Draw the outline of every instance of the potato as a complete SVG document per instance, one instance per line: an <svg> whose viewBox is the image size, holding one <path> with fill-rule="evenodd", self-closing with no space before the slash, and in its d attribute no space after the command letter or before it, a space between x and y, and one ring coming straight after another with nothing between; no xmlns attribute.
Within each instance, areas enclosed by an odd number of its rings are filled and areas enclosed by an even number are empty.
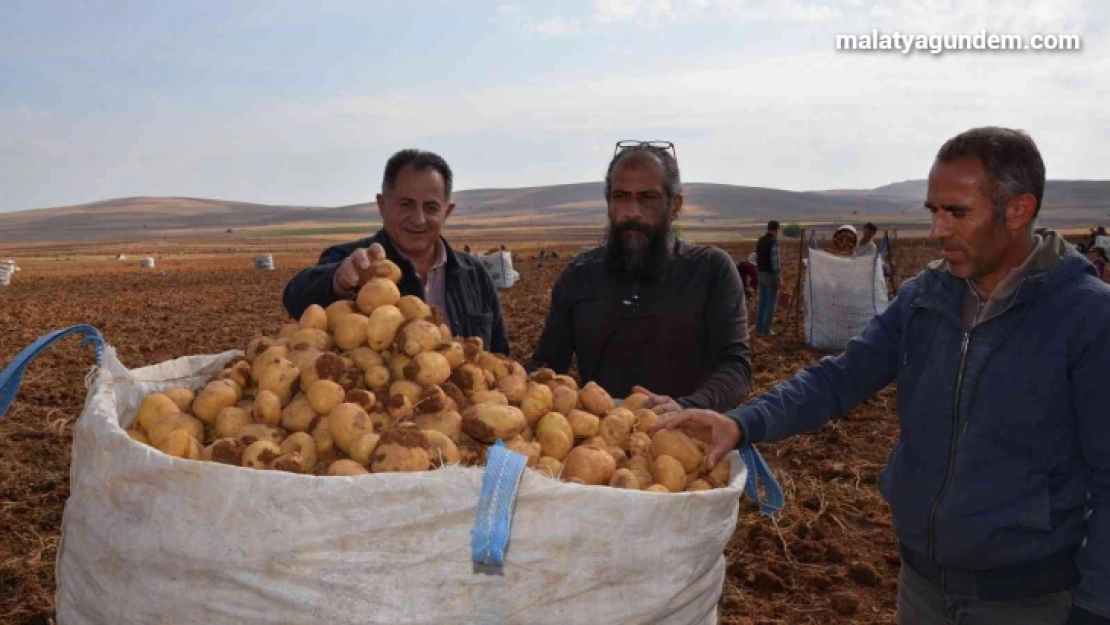
<svg viewBox="0 0 1110 625"><path fill-rule="evenodd" d="M463 350L462 343L448 339L435 346L435 351L445 357L449 365L452 370L460 366L466 362L465 354Z"/></svg>
<svg viewBox="0 0 1110 625"><path fill-rule="evenodd" d="M310 473L314 465L309 464L307 459L303 458L298 452L288 452L280 455L272 461L269 468L273 470L299 474L303 474Z"/></svg>
<svg viewBox="0 0 1110 625"><path fill-rule="evenodd" d="M652 439L647 434L640 432L633 432L629 438L628 445L626 449L632 455L650 455L652 447Z"/></svg>
<svg viewBox="0 0 1110 625"><path fill-rule="evenodd" d="M371 260L368 268L359 268L360 281L360 285L363 285L375 278L384 278L395 284L399 284L402 278L402 269L392 261L386 259L376 260Z"/></svg>
<svg viewBox="0 0 1110 625"><path fill-rule="evenodd" d="M461 415L457 411L451 410L444 410L439 412L418 414L411 419L415 425L421 429L427 431L436 431L445 435L454 442L458 443L460 438L462 419Z"/></svg>
<svg viewBox="0 0 1110 625"><path fill-rule="evenodd" d="M325 310L328 322L327 331L334 334L335 330L340 319L344 316L357 312L357 308L352 300L341 299L334 302L328 306Z"/></svg>
<svg viewBox="0 0 1110 625"><path fill-rule="evenodd" d="M551 410L553 406L553 395L551 390L547 386L533 382L530 382L524 397L521 402L521 409L525 416L526 421L530 424L534 423Z"/></svg>
<svg viewBox="0 0 1110 625"><path fill-rule="evenodd" d="M642 488L639 480L635 473L628 469L624 468L615 471L608 485L615 488L633 490L639 490Z"/></svg>
<svg viewBox="0 0 1110 625"><path fill-rule="evenodd" d="M489 386L484 373L482 369L471 363L465 363L453 371L450 379L465 395L472 395L477 392L489 390Z"/></svg>
<svg viewBox="0 0 1110 625"><path fill-rule="evenodd" d="M489 352L483 352L479 357L477 365L481 368L492 373L497 381L511 374L512 372L511 361L505 356L501 354Z"/></svg>
<svg viewBox="0 0 1110 625"><path fill-rule="evenodd" d="M605 451L611 455L619 468L624 468L627 463L628 463L629 459L627 455L622 448L613 446L605 447Z"/></svg>
<svg viewBox="0 0 1110 625"><path fill-rule="evenodd" d="M441 341L446 342L450 342L453 338L451 330L447 324L441 322L436 325L440 332ZM433 307L433 317L441 318L445 315L437 308Z"/></svg>
<svg viewBox="0 0 1110 625"><path fill-rule="evenodd" d="M641 490L645 490L654 483L653 477L650 470L634 469L630 469L626 466L625 468L631 471L637 478Z"/></svg>
<svg viewBox="0 0 1110 625"><path fill-rule="evenodd" d="M587 446L596 448L604 450L608 448L608 443L604 439L599 436L594 436L586 439L581 442L579 446Z"/></svg>
<svg viewBox="0 0 1110 625"><path fill-rule="evenodd" d="M239 390L240 398L244 391L249 387L252 379L251 374L251 365L245 361L241 361L233 366L225 368L216 375L216 380L228 380L236 384Z"/></svg>
<svg viewBox="0 0 1110 625"><path fill-rule="evenodd" d="M370 315L367 328L369 346L374 350L382 351L389 347L395 340L398 329L404 321L404 317L395 306L387 305L376 308Z"/></svg>
<svg viewBox="0 0 1110 625"><path fill-rule="evenodd" d="M126 431L129 437L138 442L143 444L150 445L149 437L141 430L137 429L131 429Z"/></svg>
<svg viewBox="0 0 1110 625"><path fill-rule="evenodd" d="M652 409L640 408L634 411L635 427L637 432L646 433L655 425L659 418L657 414Z"/></svg>
<svg viewBox="0 0 1110 625"><path fill-rule="evenodd" d="M407 319L431 320L432 316L432 309L422 300L417 296L407 295L400 298L396 304L397 307Z"/></svg>
<svg viewBox="0 0 1110 625"><path fill-rule="evenodd" d="M281 423L282 427L289 431L296 432L308 432L314 425L320 416L312 407L306 396L299 394L282 410Z"/></svg>
<svg viewBox="0 0 1110 625"><path fill-rule="evenodd" d="M139 409L138 415L133 425L147 431L152 427L154 423L165 415L183 412L182 408L170 397L162 393L152 393L143 399Z"/></svg>
<svg viewBox="0 0 1110 625"><path fill-rule="evenodd" d="M467 362L477 365L484 349L484 343L481 337L468 337L463 339L462 345Z"/></svg>
<svg viewBox="0 0 1110 625"><path fill-rule="evenodd" d="M635 429L636 419L632 411L622 407L615 407L604 416L615 416L620 418L625 421L628 425L630 432Z"/></svg>
<svg viewBox="0 0 1110 625"><path fill-rule="evenodd" d="M394 427L394 420L385 409L384 405L379 402L374 411L369 413L368 416L373 426L375 432L380 432L385 431Z"/></svg>
<svg viewBox="0 0 1110 625"><path fill-rule="evenodd" d="M342 386L342 381L348 374L348 367L341 357L337 354L329 352L323 352L301 361L298 365L300 373L300 390L307 393L314 383L320 380L330 380Z"/></svg>
<svg viewBox="0 0 1110 625"><path fill-rule="evenodd" d="M561 386L577 392L579 388L577 381L571 376L564 374L560 374L555 376L550 385Z"/></svg>
<svg viewBox="0 0 1110 625"><path fill-rule="evenodd" d="M355 461L347 459L342 459L335 461L328 466L327 473L328 476L338 476L351 477L370 473L367 469Z"/></svg>
<svg viewBox="0 0 1110 625"><path fill-rule="evenodd" d="M264 440L259 440L249 444L243 453L242 466L260 470L264 470L269 469L272 462L281 455L281 450L279 446L272 442Z"/></svg>
<svg viewBox="0 0 1110 625"><path fill-rule="evenodd" d="M335 344L331 336L324 330L313 328L299 330L291 337L290 342L294 349L303 345L313 347L322 351L330 351Z"/></svg>
<svg viewBox="0 0 1110 625"><path fill-rule="evenodd" d="M586 446L581 446L573 449L563 462L563 480L569 482L575 482L588 485L603 485L608 484L616 470L616 464L612 457L602 449Z"/></svg>
<svg viewBox="0 0 1110 625"><path fill-rule="evenodd" d="M357 405L367 412L372 411L377 402L376 394L366 390L353 390L346 393L341 403L351 403Z"/></svg>
<svg viewBox="0 0 1110 625"><path fill-rule="evenodd" d="M337 323L334 333L335 345L342 350L353 350L367 344L369 318L364 315L353 313L341 317Z"/></svg>
<svg viewBox="0 0 1110 625"><path fill-rule="evenodd" d="M608 446L623 448L629 445L628 444L631 432L631 424L619 415L611 415L601 419L600 424L599 436L606 441Z"/></svg>
<svg viewBox="0 0 1110 625"><path fill-rule="evenodd" d="M536 436L536 440L540 446L543 455L560 461L564 460L573 448L573 439L568 437L565 433L557 429L551 429L538 432Z"/></svg>
<svg viewBox="0 0 1110 625"><path fill-rule="evenodd" d="M667 487L660 484L653 484L643 489L645 492L662 493L667 493L672 492L667 489Z"/></svg>
<svg viewBox="0 0 1110 625"><path fill-rule="evenodd" d="M639 408L640 408L650 399L647 395L640 393L633 393L624 399L621 403L621 407L628 409L630 411L634 411Z"/></svg>
<svg viewBox="0 0 1110 625"><path fill-rule="evenodd" d="M679 461L682 465L685 473L695 473L704 467L705 459L704 454L695 441L681 431L673 429L665 429L657 432L652 438L652 454L657 458L664 455L669 456Z"/></svg>
<svg viewBox="0 0 1110 625"><path fill-rule="evenodd" d="M419 353L432 351L441 343L441 337L438 328L430 322L419 319L408 319L398 327L394 342L397 351L413 358Z"/></svg>
<svg viewBox="0 0 1110 625"><path fill-rule="evenodd" d="M512 376L516 376L527 380L527 372L523 366L519 363L513 360L509 359L510 372L509 375Z"/></svg>
<svg viewBox="0 0 1110 625"><path fill-rule="evenodd" d="M487 391L478 391L472 394L470 398L470 402L475 405L481 404L492 405L498 405L509 406L509 399L499 391L489 390Z"/></svg>
<svg viewBox="0 0 1110 625"><path fill-rule="evenodd" d="M214 424L214 431L217 438L229 438L235 436L238 431L244 426L254 422L253 417L245 410L235 407L225 407L217 415Z"/></svg>
<svg viewBox="0 0 1110 625"><path fill-rule="evenodd" d="M665 455L660 455L655 458L652 471L653 481L657 484L664 486L670 492L682 492L686 486L686 475L681 462L673 457Z"/></svg>
<svg viewBox="0 0 1110 625"><path fill-rule="evenodd" d="M277 398L280 405L285 407L291 400L301 374L295 365L291 360L282 358L270 364L263 375L258 381L257 388L257 393L266 392L272 393Z"/></svg>
<svg viewBox="0 0 1110 625"><path fill-rule="evenodd" d="M461 441L458 445L460 456L460 463L464 466L479 466L485 464L487 458L486 447L480 443L474 442Z"/></svg>
<svg viewBox="0 0 1110 625"><path fill-rule="evenodd" d="M361 435L352 445L350 455L353 460L365 466L369 465L371 457L380 442L380 435L372 432Z"/></svg>
<svg viewBox="0 0 1110 625"><path fill-rule="evenodd" d="M707 491L713 488L708 482L702 479L697 479L688 484L685 489L685 492L690 492Z"/></svg>
<svg viewBox="0 0 1110 625"><path fill-rule="evenodd" d="M316 329L326 332L328 329L328 317L324 308L317 304L312 304L305 309L300 318L298 325L300 329Z"/></svg>
<svg viewBox="0 0 1110 625"><path fill-rule="evenodd" d="M539 472L556 479L559 479L562 471L562 464L560 461L550 457L542 456L536 463L534 469Z"/></svg>
<svg viewBox="0 0 1110 625"><path fill-rule="evenodd" d="M366 386L377 393L387 389L391 381L392 377L388 368L384 366L373 366L366 370L364 377Z"/></svg>
<svg viewBox="0 0 1110 625"><path fill-rule="evenodd" d="M289 351L285 358L289 360L297 367L298 371L305 372L311 369L314 365L316 360L323 352L315 347L310 345L301 345L296 348Z"/></svg>
<svg viewBox="0 0 1110 625"><path fill-rule="evenodd" d="M552 390L553 399L552 410L561 414L566 415L577 407L577 393L570 389L559 386Z"/></svg>
<svg viewBox="0 0 1110 625"><path fill-rule="evenodd" d="M351 350L348 355L353 364L363 371L367 371L372 367L385 365L385 360L380 354L372 349L367 345L364 345Z"/></svg>
<svg viewBox="0 0 1110 625"><path fill-rule="evenodd" d="M636 471L645 471L650 473L653 467L653 462L650 456L651 455L634 453L629 459L625 466L625 468Z"/></svg>
<svg viewBox="0 0 1110 625"><path fill-rule="evenodd" d="M328 464L334 459L337 449L330 431L330 421L327 417L318 421L311 434L315 447L318 461Z"/></svg>
<svg viewBox="0 0 1110 625"><path fill-rule="evenodd" d="M244 358L253 365L261 354L270 348L278 344L278 340L271 337L262 336L253 338L248 344L244 352Z"/></svg>
<svg viewBox="0 0 1110 625"><path fill-rule="evenodd" d="M593 414L600 415L604 415L614 408L614 403L609 393L595 383L591 381L579 392L579 406L583 409Z"/></svg>
<svg viewBox="0 0 1110 625"><path fill-rule="evenodd" d="M317 415L327 415L338 405L344 402L347 394L343 387L331 380L321 379L312 384L305 396L308 404Z"/></svg>
<svg viewBox="0 0 1110 625"><path fill-rule="evenodd" d="M529 382L525 376L510 375L500 379L496 385L497 390L503 394L509 402L515 405L520 406L529 388Z"/></svg>
<svg viewBox="0 0 1110 625"><path fill-rule="evenodd" d="M462 429L466 434L483 443L492 444L499 439L506 440L519 435L525 424L524 415L519 409L511 406L504 406L479 404L468 408L462 414Z"/></svg>
<svg viewBox="0 0 1110 625"><path fill-rule="evenodd" d="M200 447L197 439L190 434L190 432L184 429L177 429L169 433L158 447L159 450L170 456L185 459L200 460Z"/></svg>
<svg viewBox="0 0 1110 625"><path fill-rule="evenodd" d="M336 407L328 416L330 433L337 447L342 451L349 454L352 445L361 435L374 432L374 426L368 414L358 405L343 403Z"/></svg>
<svg viewBox="0 0 1110 625"><path fill-rule="evenodd" d="M731 468L729 459L721 459L713 466L708 475L707 480L713 487L727 487L731 480Z"/></svg>
<svg viewBox="0 0 1110 625"><path fill-rule="evenodd" d="M532 372L529 376L529 380L542 384L546 384L554 379L556 374L551 368L545 367L541 367Z"/></svg>
<svg viewBox="0 0 1110 625"><path fill-rule="evenodd" d="M215 441L201 451L201 460L215 462L235 466L241 466L243 454L248 444L244 439L236 438L222 438Z"/></svg>
<svg viewBox="0 0 1110 625"><path fill-rule="evenodd" d="M549 412L539 419L534 426L537 435L546 431L560 431L572 444L575 438L574 431L566 417L559 413L555 412Z"/></svg>
<svg viewBox="0 0 1110 625"><path fill-rule="evenodd" d="M431 458L429 452L430 442L420 429L411 427L393 429L382 434L379 442L370 460L371 471L376 473L387 472L403 472L426 471L431 467Z"/></svg>
<svg viewBox="0 0 1110 625"><path fill-rule="evenodd" d="M252 411L252 415L255 422L271 426L275 426L280 423L282 406L280 398L273 391L267 390L259 390L256 395L254 405Z"/></svg>
<svg viewBox="0 0 1110 625"><path fill-rule="evenodd" d="M177 430L186 430L191 436L199 441L204 439L204 424L194 417L180 413L170 413L157 420L146 433L151 445L160 450L171 433Z"/></svg>
<svg viewBox="0 0 1110 625"><path fill-rule="evenodd" d="M271 347L261 354L254 360L251 374L253 380L257 383L272 365L280 360L290 359L290 349L280 345L276 345Z"/></svg>
<svg viewBox="0 0 1110 625"><path fill-rule="evenodd" d="M527 458L526 467L534 467L542 455L542 448L539 442L535 441L526 441L519 435L504 441L504 445L507 449L525 456Z"/></svg>
<svg viewBox="0 0 1110 625"><path fill-rule="evenodd" d="M294 472L305 473L309 472L316 464L318 460L318 453L315 438L311 435L304 432L297 432L288 436L280 445L280 450L283 455L292 453L296 453L304 463L302 470Z"/></svg>
<svg viewBox="0 0 1110 625"><path fill-rule="evenodd" d="M226 407L234 406L239 400L238 390L234 383L224 380L216 380L205 385L193 403L193 415L205 424L212 424L220 410Z"/></svg>
<svg viewBox="0 0 1110 625"><path fill-rule="evenodd" d="M235 435L238 438L242 439L248 443L252 443L256 441L268 441L279 445L285 438L288 433L283 429L258 423L244 425Z"/></svg>
<svg viewBox="0 0 1110 625"><path fill-rule="evenodd" d="M433 386L447 382L451 374L451 368L445 357L436 352L423 352L416 355L410 363L404 367L404 377L424 386Z"/></svg>
<svg viewBox="0 0 1110 625"><path fill-rule="evenodd" d="M520 436L526 441L531 441L535 440L536 436L535 431L532 426L526 423L521 432Z"/></svg>
<svg viewBox="0 0 1110 625"><path fill-rule="evenodd" d="M400 292L396 284L386 278L374 278L360 288L356 301L357 308L366 315L371 315L380 308L388 306L395 308L401 297Z"/></svg>
<svg viewBox="0 0 1110 625"><path fill-rule="evenodd" d="M299 323L288 323L283 325L279 331L278 335L279 339L287 339L292 337L300 328Z"/></svg>
<svg viewBox="0 0 1110 625"><path fill-rule="evenodd" d="M593 437L598 435L600 431L600 420L596 415L577 409L571 409L565 416L572 429L574 436L580 439Z"/></svg>
<svg viewBox="0 0 1110 625"><path fill-rule="evenodd" d="M460 454L457 446L453 440L443 433L436 430L422 430L429 443L429 453L433 466L438 467L447 464L458 464L460 461Z"/></svg>
<svg viewBox="0 0 1110 625"><path fill-rule="evenodd" d="M195 398L195 393L190 389L182 387L176 387L165 390L162 394L171 399L177 406L180 412L189 412L191 405Z"/></svg>
<svg viewBox="0 0 1110 625"><path fill-rule="evenodd" d="M253 414L253 408L255 403L254 399L243 399L236 404L236 407L241 409L245 411L249 414Z"/></svg>

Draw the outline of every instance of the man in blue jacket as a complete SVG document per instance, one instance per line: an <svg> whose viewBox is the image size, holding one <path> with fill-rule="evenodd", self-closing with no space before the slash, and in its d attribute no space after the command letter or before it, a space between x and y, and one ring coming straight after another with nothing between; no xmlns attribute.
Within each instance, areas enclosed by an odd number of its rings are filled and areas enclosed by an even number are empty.
<svg viewBox="0 0 1110 625"><path fill-rule="evenodd" d="M892 508L903 563L898 594L899 624L1065 624L1110 623L1110 287L1098 280L1092 266L1051 230L1033 230L1045 186L1045 166L1033 141L1023 132L999 128L976 128L952 138L940 149L929 176L926 208L933 214L931 237L941 245L944 257L904 285L895 301L836 357L827 357L767 393L725 414L693 409L663 419L659 427L681 427L713 440L710 463L739 445L778 440L819 427L897 380L901 433L880 480L880 489Z"/></svg>
<svg viewBox="0 0 1110 625"><path fill-rule="evenodd" d="M301 271L286 286L282 300L288 313L296 319L313 303L326 307L339 299L354 299L357 294L360 268L368 268L370 258L389 258L403 270L399 288L402 295L415 295L442 311L454 336L481 337L487 350L508 355L510 348L496 289L489 275L477 259L467 254L457 254L440 233L455 205L450 202L453 174L445 160L434 153L410 149L397 152L387 162L377 203L384 227L372 237L328 248L321 255L317 265Z"/></svg>

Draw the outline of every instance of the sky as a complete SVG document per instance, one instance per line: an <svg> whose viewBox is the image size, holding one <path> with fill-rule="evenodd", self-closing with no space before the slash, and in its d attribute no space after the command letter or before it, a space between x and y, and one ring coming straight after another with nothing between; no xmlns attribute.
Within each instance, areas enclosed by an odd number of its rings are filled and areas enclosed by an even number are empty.
<svg viewBox="0 0 1110 625"><path fill-rule="evenodd" d="M675 142L683 180L802 190L864 188L925 176L938 147L948 138L972 126L1001 125L1028 130L1043 151L1050 178L1110 179L1110 2L1103 0L682 0L453 1L145 0L5 0L0 3L0 212L143 195L200 197L276 204L336 206L372 200L385 162L394 151L411 146L440 153L453 166L457 189L521 187L601 180L617 139L657 139ZM1068 52L912 51L837 51L836 35L873 33L953 34L1080 35L1082 49Z"/></svg>

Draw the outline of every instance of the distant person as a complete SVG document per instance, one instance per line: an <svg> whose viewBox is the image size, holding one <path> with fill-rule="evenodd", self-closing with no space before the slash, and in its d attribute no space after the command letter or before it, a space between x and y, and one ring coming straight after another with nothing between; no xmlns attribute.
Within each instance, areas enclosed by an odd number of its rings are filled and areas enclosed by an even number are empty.
<svg viewBox="0 0 1110 625"><path fill-rule="evenodd" d="M709 246L688 244L676 238L672 227L683 206L680 172L671 149L638 142L630 144L619 143L607 169L604 194L608 212L608 228L604 245L582 252L569 262L554 285L544 330L527 368L549 367L558 373L567 373L575 356L582 383L595 382L618 399L639 391L649 395L648 407L662 413L686 407L732 406L744 397L751 385L751 365L743 287L734 263L725 251Z"/></svg>
<svg viewBox="0 0 1110 625"><path fill-rule="evenodd" d="M782 282L782 276L778 235L780 231L780 222L773 220L768 222L766 231L757 242L756 249L756 261L758 273L758 288L757 311L755 329L755 335L773 335L772 328L777 303L778 289Z"/></svg>
<svg viewBox="0 0 1110 625"><path fill-rule="evenodd" d="M471 249L469 245L467 244L468 245L464 245L464 252L468 255L472 254L471 253Z"/></svg>
<svg viewBox="0 0 1110 625"><path fill-rule="evenodd" d="M873 239L877 232L877 227L872 223L869 222L863 226L862 233L862 237L855 250L855 257L876 256L878 252L877 247Z"/></svg>
<svg viewBox="0 0 1110 625"><path fill-rule="evenodd" d="M1094 268L1052 230L1034 228L1045 188L1045 165L1033 140L1023 132L1001 128L974 128L949 140L939 149L929 175L925 207L933 214L930 238L939 243L944 257L904 284L898 295L838 357L828 357L725 415L694 409L662 420L657 426L713 433L709 464L740 445L779 440L817 428L897 381L899 435L877 485L891 508L902 563L897 595L897 620L900 625L1082 625L1107 623L1110 616L1110 440L1107 430L1110 401L1110 287L1096 278Z"/></svg>
<svg viewBox="0 0 1110 625"><path fill-rule="evenodd" d="M1085 250L1085 256L1094 266L1098 272L1099 277L1105 281L1107 277L1106 269L1108 264L1110 264L1110 258L1108 258L1105 248L1099 247L1091 247Z"/></svg>
<svg viewBox="0 0 1110 625"><path fill-rule="evenodd" d="M758 277L758 271L756 263L756 253L752 252L747 259L737 262L737 268L739 273L745 290L745 294L749 299L755 296L755 292L758 287L759 282Z"/></svg>
<svg viewBox="0 0 1110 625"><path fill-rule="evenodd" d="M456 254L441 233L443 225L455 207L450 201L453 173L444 159L434 153L410 149L396 152L386 164L380 193L376 199L383 226L373 237L331 247L324 251L316 266L301 271L286 286L283 299L285 308L291 316L298 319L309 305L317 304L325 307L338 300L356 298L359 281L359 268L368 267L371 258L392 260L402 269L402 278L399 287L402 295L414 295L440 310L454 335L482 337L487 350L509 354L509 344L496 289L486 270L473 256Z"/></svg>

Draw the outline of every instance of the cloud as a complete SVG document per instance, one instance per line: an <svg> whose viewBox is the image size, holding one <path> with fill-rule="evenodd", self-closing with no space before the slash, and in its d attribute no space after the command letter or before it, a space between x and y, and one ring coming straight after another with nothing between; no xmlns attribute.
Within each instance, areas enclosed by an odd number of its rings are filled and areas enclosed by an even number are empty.
<svg viewBox="0 0 1110 625"><path fill-rule="evenodd" d="M536 22L531 20L525 22L524 27L525 31L543 36L554 37L576 35L580 29L578 20L570 20L564 19L560 14L556 16Z"/></svg>
<svg viewBox="0 0 1110 625"><path fill-rule="evenodd" d="M813 23L833 21L842 17L840 8L834 4L790 0L751 0L745 3L727 0L595 0L591 20L596 23L605 24L632 22L651 27L667 23L703 22L724 20L741 23L768 22L794 22ZM841 0L844 5L852 6L861 0Z"/></svg>

